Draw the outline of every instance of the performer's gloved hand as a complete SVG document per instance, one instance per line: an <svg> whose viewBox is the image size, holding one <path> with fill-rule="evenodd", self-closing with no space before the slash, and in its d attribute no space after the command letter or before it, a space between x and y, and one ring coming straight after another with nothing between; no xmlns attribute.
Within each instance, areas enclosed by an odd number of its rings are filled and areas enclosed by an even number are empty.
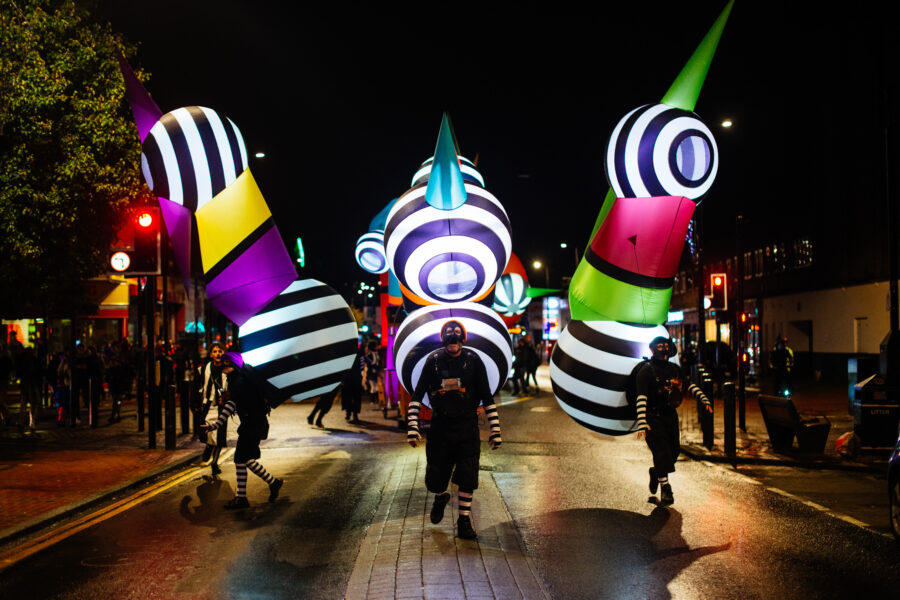
<svg viewBox="0 0 900 600"><path fill-rule="evenodd" d="M417 429L409 429L407 433L407 441L413 448L417 447L418 443L421 439L421 435Z"/></svg>
<svg viewBox="0 0 900 600"><path fill-rule="evenodd" d="M498 449L502 444L502 440L500 434L496 433L497 434L491 434L489 440L490 445L492 450Z"/></svg>
<svg viewBox="0 0 900 600"><path fill-rule="evenodd" d="M704 405L706 411L711 414L713 413L713 407L711 404L707 403Z"/></svg>
<svg viewBox="0 0 900 600"><path fill-rule="evenodd" d="M644 439L647 431L651 429L649 425L644 421L639 421L637 424L638 428L637 439L640 440Z"/></svg>

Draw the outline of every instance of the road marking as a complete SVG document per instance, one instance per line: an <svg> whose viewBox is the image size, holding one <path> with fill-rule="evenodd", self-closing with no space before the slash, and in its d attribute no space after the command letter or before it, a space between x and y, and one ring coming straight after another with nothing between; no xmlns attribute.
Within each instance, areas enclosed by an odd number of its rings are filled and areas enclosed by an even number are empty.
<svg viewBox="0 0 900 600"><path fill-rule="evenodd" d="M125 511L177 485L194 477L208 466L201 465L192 467L185 472L180 473L158 482L149 487L62 526L56 530L45 533L4 554L0 555L0 571L16 563L85 529L89 528Z"/></svg>
<svg viewBox="0 0 900 600"><path fill-rule="evenodd" d="M322 455L320 458L325 459L351 459L351 454L344 450L335 450Z"/></svg>
<svg viewBox="0 0 900 600"><path fill-rule="evenodd" d="M707 466L719 468L724 472L743 479L745 481L755 485L759 485L771 492L798 502L825 514L843 521L847 523L864 529L874 534L890 539L894 539L892 534L889 534L875 530L871 525L848 515L835 511L829 508L776 487L766 485L750 476L743 473L725 468L718 464L702 459L701 463Z"/></svg>
<svg viewBox="0 0 900 600"><path fill-rule="evenodd" d="M537 396L523 396L519 397L514 397L508 400L502 400L500 403L501 406L513 404L531 400L537 398Z"/></svg>

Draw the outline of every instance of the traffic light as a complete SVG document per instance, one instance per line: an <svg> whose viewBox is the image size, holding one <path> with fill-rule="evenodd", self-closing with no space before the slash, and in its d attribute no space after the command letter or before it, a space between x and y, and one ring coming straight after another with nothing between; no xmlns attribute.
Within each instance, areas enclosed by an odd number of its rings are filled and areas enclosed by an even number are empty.
<svg viewBox="0 0 900 600"><path fill-rule="evenodd" d="M725 273L713 273L711 276L711 309L727 310L727 278Z"/></svg>
<svg viewBox="0 0 900 600"><path fill-rule="evenodd" d="M120 228L118 238L110 252L109 264L112 271L127 276L137 276L156 275L160 274L160 229L161 221L159 207L141 207L129 213L125 221Z"/></svg>

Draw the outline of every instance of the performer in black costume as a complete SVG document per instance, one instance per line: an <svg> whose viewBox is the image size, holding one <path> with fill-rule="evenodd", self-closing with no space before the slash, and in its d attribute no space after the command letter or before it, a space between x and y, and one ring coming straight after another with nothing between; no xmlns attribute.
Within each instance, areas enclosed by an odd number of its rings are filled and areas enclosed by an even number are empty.
<svg viewBox="0 0 900 600"><path fill-rule="evenodd" d="M225 403L216 422L200 426L207 431L214 431L224 426L231 415L236 413L241 421L237 431L238 437L234 458L236 473L236 496L224 505L226 509L236 509L249 507L249 503L246 496L247 474L248 469L263 480L269 487L269 502L275 502L284 481L271 475L258 460L261 456L260 441L268 437L268 405L262 392L249 376L235 366L231 359L225 354L223 372L227 376L228 386Z"/></svg>
<svg viewBox="0 0 900 600"><path fill-rule="evenodd" d="M426 447L427 462L425 480L427 489L435 495L430 517L432 523L438 524L442 519L451 494L446 490L451 480L458 485L458 508L457 535L461 538L474 540L477 536L470 519L473 492L478 486L480 447L477 410L483 404L490 426L489 444L495 451L501 444L499 417L488 382L484 365L476 353L463 347L466 337L465 327L459 322L451 319L441 327L441 338L444 348L434 352L426 359L420 378L410 402L407 416L408 442L415 448L420 440L418 419L423 397L428 394L433 414Z"/></svg>
<svg viewBox="0 0 900 600"><path fill-rule="evenodd" d="M676 354L675 344L666 337L658 336L649 343L653 357L636 373L636 385L637 399L636 403L638 438L645 437L653 457L653 467L649 469L650 478L649 489L654 495L661 486L660 502L664 504L674 503L671 485L668 480L668 474L675 471L675 463L680 452L680 435L677 408L681 404L683 386L680 368L668 359ZM707 397L697 385L690 384L686 391L694 396L711 413L712 408Z"/></svg>

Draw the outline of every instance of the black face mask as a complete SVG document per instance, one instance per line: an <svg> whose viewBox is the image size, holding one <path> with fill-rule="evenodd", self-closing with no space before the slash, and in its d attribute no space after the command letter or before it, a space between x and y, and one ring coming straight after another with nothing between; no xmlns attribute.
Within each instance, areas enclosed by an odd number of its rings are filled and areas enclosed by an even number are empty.
<svg viewBox="0 0 900 600"><path fill-rule="evenodd" d="M461 336L460 336L455 333L444 334L442 341L444 346L448 346L452 344L461 344L462 342Z"/></svg>

